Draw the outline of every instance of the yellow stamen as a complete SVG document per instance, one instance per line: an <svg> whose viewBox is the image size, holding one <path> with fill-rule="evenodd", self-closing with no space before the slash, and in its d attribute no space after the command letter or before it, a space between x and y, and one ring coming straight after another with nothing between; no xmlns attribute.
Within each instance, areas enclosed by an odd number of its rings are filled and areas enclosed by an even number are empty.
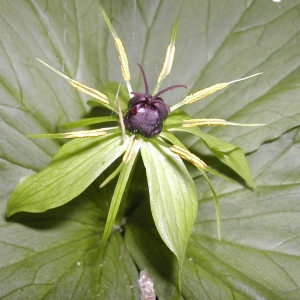
<svg viewBox="0 0 300 300"><path fill-rule="evenodd" d="M157 93L161 83L167 76L170 72L171 71L175 53L175 42L177 29L177 25L176 22L173 28L170 44L168 46L166 54L164 63L162 69L158 78L156 86L153 92L153 94L156 94Z"/></svg>
<svg viewBox="0 0 300 300"><path fill-rule="evenodd" d="M176 44L172 43L168 46L165 59L162 70L158 78L158 82L156 83L160 84L170 72L172 67L173 62L175 53L175 45Z"/></svg>
<svg viewBox="0 0 300 300"><path fill-rule="evenodd" d="M191 94L186 97L180 102L176 104L170 108L171 112L180 107L187 104L190 104L203 98L207 96L225 88L229 85L234 83L248 79L255 76L261 75L263 73L258 73L239 79L224 83L218 83L209 87L199 91Z"/></svg>
<svg viewBox="0 0 300 300"><path fill-rule="evenodd" d="M170 149L173 153L177 154L183 158L184 159L195 165L197 168L201 169L205 169L207 166L200 158L193 154L189 151L183 148L176 145L174 145L170 147Z"/></svg>
<svg viewBox="0 0 300 300"><path fill-rule="evenodd" d="M222 89L223 89L228 86L228 83L219 83L207 88L206 88L195 93L193 93L184 98L183 101L180 102L171 107L170 110L173 111L178 108L184 105L189 104L190 104L203 98Z"/></svg>
<svg viewBox="0 0 300 300"><path fill-rule="evenodd" d="M82 92L96 99L101 101L104 104L109 104L108 98L104 94L97 90L89 87L78 82L72 79L69 82L73 87Z"/></svg>
<svg viewBox="0 0 300 300"><path fill-rule="evenodd" d="M127 56L123 45L121 40L119 38L115 38L115 43L121 64L121 69L124 80L126 82L130 81L130 74L129 69Z"/></svg>
<svg viewBox="0 0 300 300"><path fill-rule="evenodd" d="M84 130L80 131L68 132L64 133L64 138L86 138L95 137L104 136L108 133L105 130L101 129L97 129L93 130Z"/></svg>
<svg viewBox="0 0 300 300"><path fill-rule="evenodd" d="M123 45L121 40L118 36L115 30L108 17L103 8L101 8L101 11L105 21L113 37L114 41L118 54L121 65L121 70L123 78L127 85L128 92L131 93L132 91L130 83L130 74L127 56Z"/></svg>
<svg viewBox="0 0 300 300"><path fill-rule="evenodd" d="M135 138L133 135L130 139L129 144L128 143L127 148L122 160L123 160L124 163L128 163L130 160L133 154L137 152L139 149L140 145L140 141L135 139Z"/></svg>
<svg viewBox="0 0 300 300"><path fill-rule="evenodd" d="M184 127L188 127L207 126L227 126L225 125L238 126L248 127L257 126L263 126L266 124L247 124L231 122L227 121L223 119L188 119L190 120L185 120L182 122L182 126Z"/></svg>
<svg viewBox="0 0 300 300"><path fill-rule="evenodd" d="M52 67L48 64L40 59L37 58L38 61L54 72L59 75L63 78L68 81L68 83L78 90L100 101L104 104L109 104L109 102L107 96L97 90L87 86L74 80L65 74L59 71Z"/></svg>
<svg viewBox="0 0 300 300"><path fill-rule="evenodd" d="M210 87L189 95L183 100L184 104L190 104L203 98L224 88L228 86L228 83L219 83Z"/></svg>

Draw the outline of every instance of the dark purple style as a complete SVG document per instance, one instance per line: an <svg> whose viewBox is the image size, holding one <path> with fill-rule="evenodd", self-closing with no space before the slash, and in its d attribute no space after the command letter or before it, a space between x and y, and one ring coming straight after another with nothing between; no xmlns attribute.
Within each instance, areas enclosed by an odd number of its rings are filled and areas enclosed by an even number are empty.
<svg viewBox="0 0 300 300"><path fill-rule="evenodd" d="M124 118L124 123L126 128L133 133L137 133L142 135L147 138L152 137L158 134L162 131L163 122L167 117L170 112L169 107L160 96L160 95L169 90L179 87L187 87L184 85L174 85L164 89L160 91L153 96L149 94L148 84L144 70L142 66L138 64L142 74L145 87L145 93L133 92L132 93L134 96L130 99L129 104L129 109Z"/></svg>

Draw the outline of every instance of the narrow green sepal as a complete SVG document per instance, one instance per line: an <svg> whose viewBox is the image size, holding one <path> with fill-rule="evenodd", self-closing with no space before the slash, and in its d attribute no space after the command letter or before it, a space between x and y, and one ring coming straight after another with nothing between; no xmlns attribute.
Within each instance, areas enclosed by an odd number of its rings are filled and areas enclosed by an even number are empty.
<svg viewBox="0 0 300 300"><path fill-rule="evenodd" d="M106 222L101 241L101 244L104 245L108 239L111 232L118 212L124 192L131 172L135 161L139 151L140 145L140 140L135 142L131 138L131 148L127 147L127 150L124 156L128 157L122 161L120 173L114 192L111 202Z"/></svg>
<svg viewBox="0 0 300 300"><path fill-rule="evenodd" d="M86 118L82 119L62 125L61 128L66 129L74 128L83 127L91 125L104 123L109 122L116 122L119 120L117 116L116 115L114 116L96 117Z"/></svg>

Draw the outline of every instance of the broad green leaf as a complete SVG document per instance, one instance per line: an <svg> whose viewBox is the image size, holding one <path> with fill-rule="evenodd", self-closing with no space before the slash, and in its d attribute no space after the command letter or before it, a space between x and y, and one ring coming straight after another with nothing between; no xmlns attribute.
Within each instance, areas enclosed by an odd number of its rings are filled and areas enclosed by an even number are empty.
<svg viewBox="0 0 300 300"><path fill-rule="evenodd" d="M175 155L167 148L158 145L154 145L150 142L144 142L141 148L141 152L146 170L150 198L150 202L152 214L156 227L161 237L168 247L177 256L180 267L184 259L186 249L197 211L197 197L193 181L179 156Z"/></svg>
<svg viewBox="0 0 300 300"><path fill-rule="evenodd" d="M55 156L50 164L40 172L29 177L20 182L8 200L7 213L8 217L20 211L33 212L42 212L62 205L70 201L81 193L85 189L114 161L125 151L127 143L122 144L120 137L112 135L101 139L75 139L63 146Z"/></svg>
<svg viewBox="0 0 300 300"><path fill-rule="evenodd" d="M166 53L174 22L178 20L175 57L172 70L160 88L176 84L186 84L189 90L177 89L162 96L171 107L189 94L219 82L228 81L258 72L265 72L260 77L233 85L225 90L184 108L193 118L219 118L242 123L267 123L265 127L253 128L224 127L204 129L210 134L242 148L246 153L257 189L253 192L239 185L212 176L212 180L220 200L222 221L222 242L217 241L215 210L210 191L202 177L194 177L199 197L200 207L197 220L187 252L187 259L184 265L182 294L185 299L299 299L300 258L298 237L299 227L299 133L284 134L300 124L299 56L300 8L299 0L275 1L205 1L201 0L173 1L101 1L127 51L134 92L144 90L136 62L145 66L150 88L154 87ZM40 170L47 165L62 143L56 140L30 139L26 135L36 133L55 133L63 124L91 116L87 97L41 66L34 58L39 57L74 79L101 91L109 81L122 82L119 63L112 40L100 13L98 0L8 1L1 1L0 19L0 134L0 206L2 213L0 220L0 298L8 299L45 298L138 299L138 271L147 268L152 276L159 299L170 299L176 286L177 274L174 258L157 235L153 222L144 223L144 215L139 208L150 211L146 181L141 179L144 169L138 166L133 173L135 182L130 191L132 206L127 208L123 234L115 232L102 253L99 245L114 187L113 182L99 190L97 182L76 199L63 206L42 214L20 214L9 220L4 217L7 199L20 179ZM206 160L210 154L199 138L180 133L179 140Z"/></svg>
<svg viewBox="0 0 300 300"><path fill-rule="evenodd" d="M81 299L96 298L96 294L101 299L138 299L138 291L135 287L138 274L135 265L128 252L123 247L124 243L120 232L116 232L111 236L110 241L105 247L98 247L105 221L99 219L99 210L101 210L101 202L110 200L102 194L101 201L97 202L95 198L99 196L98 188L89 188L80 199L77 199L58 209L44 213L42 218L30 218L19 219L20 223L11 223L1 227L2 233L6 235L1 238L1 253L6 257L1 262L0 278L1 282L0 297L10 299L21 299L33 297L39 299L43 298L54 299ZM17 239L18 243L11 243L11 238ZM24 236L24 229L26 225L26 236ZM66 288L71 292L66 294Z"/></svg>
<svg viewBox="0 0 300 300"><path fill-rule="evenodd" d="M213 232L214 221L209 217L214 208L209 202L202 204L187 253L187 259L184 272L189 280L193 281L201 278L202 285L198 285L192 292L187 284L183 293L189 298L205 294L207 288L211 289L211 295L220 295L217 297L232 299L236 298L293 299L299 298L300 293L299 270L300 265L299 254L299 241L298 234L300 226L299 211L300 205L299 200L300 184L291 179L298 174L299 166L299 160L293 164L286 163L299 155L299 134L298 129L284 135L277 142L266 144L248 158L255 165L254 174L257 187L256 191L242 190L235 186L223 188L224 193L221 198L222 208L222 241L218 242L216 236ZM214 294L211 284L218 287L216 294ZM208 262L203 266L203 260ZM227 276L223 277L226 272Z"/></svg>
<svg viewBox="0 0 300 300"><path fill-rule="evenodd" d="M196 134L200 137L209 149L213 152L216 157L226 165L236 172L239 176L245 180L249 187L255 188L255 184L252 178L247 160L247 159L243 150L235 145L231 144L225 142L220 139L213 136L197 130Z"/></svg>
<svg viewBox="0 0 300 300"><path fill-rule="evenodd" d="M178 111L180 112L173 113L170 118L166 123L166 128L170 128L176 131L181 131L193 134L200 137L204 143L213 153L216 157L226 165L236 172L239 176L245 180L249 187L255 188L255 184L252 179L248 163L243 150L235 145L226 142L218 138L204 132L196 128L181 127L177 128L176 127L181 125L182 121L188 119L186 113ZM220 173L212 170L211 171L217 175Z"/></svg>

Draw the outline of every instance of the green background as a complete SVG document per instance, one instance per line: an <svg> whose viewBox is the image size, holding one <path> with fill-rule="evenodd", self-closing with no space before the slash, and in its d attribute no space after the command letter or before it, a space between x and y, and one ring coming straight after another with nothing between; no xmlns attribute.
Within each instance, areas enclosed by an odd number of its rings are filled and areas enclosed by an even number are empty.
<svg viewBox="0 0 300 300"><path fill-rule="evenodd" d="M160 71L174 22L178 19L178 27L175 59L172 72L163 85L186 84L190 93L219 82L229 81L258 72L264 72L261 76L235 85L186 108L187 112L198 118L222 118L233 122L250 123L267 123L265 127L251 128L226 127L206 129L212 134L243 148L247 155L257 189L253 191L247 189L239 179L233 183L216 178L212 179L220 199L222 222L222 242L217 241L215 213L210 191L202 177L193 169L199 200L199 213L189 245L182 280L182 299L299 299L300 295L300 187L299 183L300 59L300 5L298 0L290 0L277 3L271 1L121 1L113 0L102 3L127 51L134 90L141 91L143 87L136 63L142 62L152 88ZM98 180L79 197L63 207L40 214L22 214L10 219L5 219L6 201L17 183L25 176L41 170L50 160L61 145L59 141L26 138L26 134L56 132L62 124L88 115L87 97L73 89L63 80L46 69L34 59L38 57L77 80L100 90L110 81L122 81L120 69L113 41L100 13L100 2L93 0L81 1L3 0L0 9L0 195L1 199L0 242L0 298L6 299L138 299L137 281L139 270L147 268L153 278L159 299L170 299L176 288L176 260L157 235L149 211L148 194L142 167L137 166L135 179L129 193L132 198L145 198L144 203L128 215L124 233L116 230L105 249L98 248L114 184L98 190ZM181 140L203 159L217 168L221 168L197 138L182 134ZM172 106L186 95L185 89L177 89L165 95L164 99Z"/></svg>

